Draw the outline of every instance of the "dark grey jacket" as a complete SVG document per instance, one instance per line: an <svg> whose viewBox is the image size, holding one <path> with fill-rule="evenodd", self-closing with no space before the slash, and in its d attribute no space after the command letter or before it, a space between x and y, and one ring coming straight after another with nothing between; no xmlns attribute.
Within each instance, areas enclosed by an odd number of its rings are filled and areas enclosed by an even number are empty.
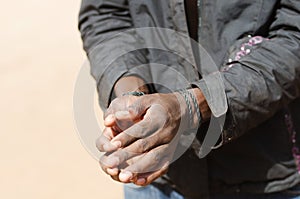
<svg viewBox="0 0 300 199"><path fill-rule="evenodd" d="M293 130L300 132L300 59L300 0L203 0L199 1L200 24L199 29L199 42L208 52L218 67L224 83L223 91L214 88L216 80L212 77L205 81L196 73L196 69L187 65L199 65L193 54L191 44L188 40L176 37L167 39L166 43L184 54L185 59L160 50L146 49L136 50L135 44L141 42L147 42L149 35L144 35L138 31L132 31L124 34L122 39L111 39L112 35L135 28L150 27L160 27L175 30L188 36L188 31L183 0L83 0L79 18L79 26L84 44L84 48L87 52L91 64L92 74L96 79L99 93L100 105L105 109L108 105L114 83L122 76L130 74L139 75L147 81L151 81L156 78L163 84L174 90L184 85L168 81L162 81L167 77L162 77L163 71L144 68L136 69L140 64L155 63L164 64L180 72L191 82L202 90L214 115L218 116L225 112L227 116L224 129L222 133L222 146L214 150L205 158L205 162L190 151L171 166L167 178L179 191L190 197L197 197L204 191L208 181L210 191L219 192L233 192L237 190L242 192L261 193L281 191L289 188L300 182L300 178L295 160L291 149L300 144L297 139L294 146L291 137ZM116 54L123 55L112 61ZM290 122L289 116L293 122L293 129ZM164 90L158 86L156 90ZM121 52L130 52L125 55ZM200 183L203 189L200 191Z"/></svg>

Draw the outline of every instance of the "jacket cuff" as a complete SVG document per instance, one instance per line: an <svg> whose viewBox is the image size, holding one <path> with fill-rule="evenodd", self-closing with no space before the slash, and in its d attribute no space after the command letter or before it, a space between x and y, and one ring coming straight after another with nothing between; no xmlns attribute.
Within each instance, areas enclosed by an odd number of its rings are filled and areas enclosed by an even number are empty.
<svg viewBox="0 0 300 199"><path fill-rule="evenodd" d="M117 71L116 70L112 71L111 67L107 69L100 78L98 82L97 83L97 89L99 98L99 104L102 110L106 110L108 107L111 101L111 98L113 91L114 86L117 81L125 74L126 74L127 70L125 67L119 67Z"/></svg>
<svg viewBox="0 0 300 199"><path fill-rule="evenodd" d="M230 111L228 111L228 106L227 99L224 86L222 74L220 72L216 72L204 77L200 80L192 83L193 88L194 86L198 87L202 92L204 96L211 111L213 117L218 121L220 121L221 129L222 132L221 136L215 146L205 146L214 149L218 148L224 144L231 140L232 135L231 135L233 131L229 131L234 123L232 119L231 118L233 117L228 117L228 114L230 114Z"/></svg>
<svg viewBox="0 0 300 199"><path fill-rule="evenodd" d="M204 77L200 81L194 82L193 81L192 85L198 87L202 92L209 106L212 113L214 117L219 117L223 115L227 112L228 108L227 100L225 92L224 84L223 83L223 79L220 72L216 72Z"/></svg>

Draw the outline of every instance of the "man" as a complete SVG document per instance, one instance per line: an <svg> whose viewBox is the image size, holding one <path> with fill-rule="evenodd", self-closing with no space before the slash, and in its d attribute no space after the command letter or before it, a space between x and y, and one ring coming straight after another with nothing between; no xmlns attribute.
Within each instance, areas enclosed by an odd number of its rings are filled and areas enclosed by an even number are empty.
<svg viewBox="0 0 300 199"><path fill-rule="evenodd" d="M300 198L299 151L298 152L300 123L300 2L295 0L250 1L220 0L205 1L181 0L83 0L79 20L79 26L92 69L92 75L96 78L99 94L100 104L105 111L105 129L97 144L100 150L108 153L99 161L104 171L118 181L137 184L125 186L125 198L134 198ZM213 136L206 127L216 118L220 118L225 112L226 118L221 136L207 148L214 149L203 158L203 150L206 136ZM204 61L200 47L182 35L189 35L205 49L217 66L219 71L209 70L213 66ZM178 159L174 157L181 146L188 147ZM146 27L166 28L166 32L159 30L143 32ZM192 134L194 128L198 129L196 137L189 143ZM159 47L151 44L157 41ZM171 71L176 70L182 77ZM223 83L219 85L220 76ZM174 30L179 34L167 31ZM119 37L113 35L121 33Z"/></svg>

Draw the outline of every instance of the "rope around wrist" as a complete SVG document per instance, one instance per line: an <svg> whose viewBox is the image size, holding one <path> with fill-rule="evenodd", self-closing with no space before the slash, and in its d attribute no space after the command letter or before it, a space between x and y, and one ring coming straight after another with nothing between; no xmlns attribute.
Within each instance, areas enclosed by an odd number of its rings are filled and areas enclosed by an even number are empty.
<svg viewBox="0 0 300 199"><path fill-rule="evenodd" d="M140 91L132 91L124 93L123 92L122 96L126 96L130 95L137 96L141 96L145 95L145 93Z"/></svg>
<svg viewBox="0 0 300 199"><path fill-rule="evenodd" d="M189 99L189 95L188 95L186 90L179 90L178 92L182 95L185 101L188 108L189 114L189 126L191 127L193 124L192 119L193 121L192 117L193 119L192 115L192 111L191 104Z"/></svg>
<svg viewBox="0 0 300 199"><path fill-rule="evenodd" d="M197 118L198 118L197 123L197 127L200 125L201 121L201 117L200 108L194 95L194 94L187 90L187 92L191 98L193 102L195 110L196 110Z"/></svg>

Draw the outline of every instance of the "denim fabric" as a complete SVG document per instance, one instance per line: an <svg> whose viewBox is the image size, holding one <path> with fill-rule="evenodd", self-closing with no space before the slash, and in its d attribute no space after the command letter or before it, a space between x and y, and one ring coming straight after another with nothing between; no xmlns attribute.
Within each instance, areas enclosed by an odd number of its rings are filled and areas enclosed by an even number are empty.
<svg viewBox="0 0 300 199"><path fill-rule="evenodd" d="M166 190L162 190L152 185L150 185L145 187L141 187L134 185L130 184L124 186L125 199L189 199L187 198L186 198L176 191L166 187ZM300 199L300 186L296 187L283 192L270 194L263 194L259 195L255 194L242 194L240 193L224 195L216 195L210 196L210 199Z"/></svg>
<svg viewBox="0 0 300 199"><path fill-rule="evenodd" d="M185 199L184 197L177 192L173 190L169 191L163 190L161 190L156 187L152 185L147 186L145 187L141 187L131 184L127 185L125 185L124 188L125 199Z"/></svg>

